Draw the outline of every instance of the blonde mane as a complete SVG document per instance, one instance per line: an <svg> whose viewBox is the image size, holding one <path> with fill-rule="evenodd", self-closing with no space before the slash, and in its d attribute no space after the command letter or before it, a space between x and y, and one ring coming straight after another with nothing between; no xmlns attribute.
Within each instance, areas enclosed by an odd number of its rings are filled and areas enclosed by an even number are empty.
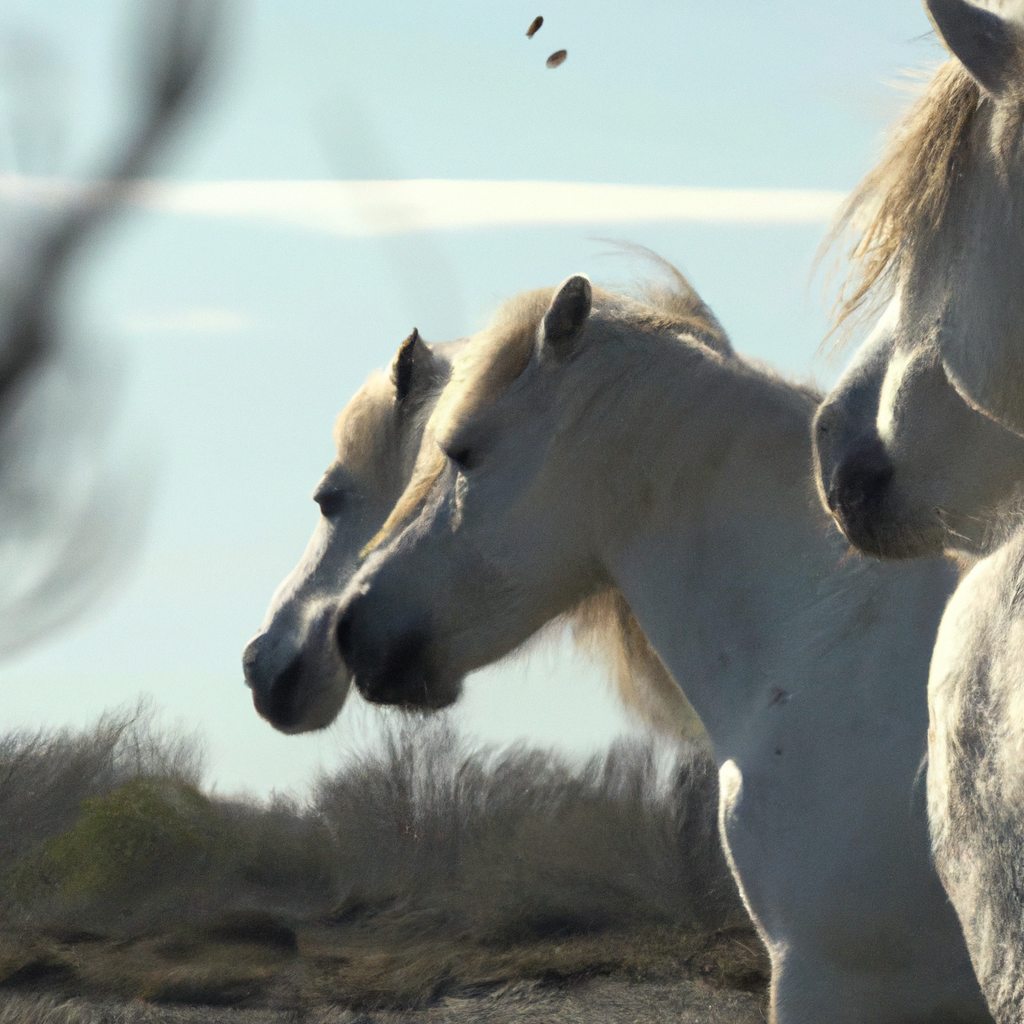
<svg viewBox="0 0 1024 1024"><path fill-rule="evenodd" d="M485 406L522 374L533 354L538 328L556 290L549 288L522 293L502 304L488 328L472 338L455 360L449 385L443 390L427 426L421 451L411 481L383 526L363 551L375 550L417 513L448 462L440 445L478 410ZM646 722L675 737L696 738L704 734L700 720L646 637L620 591L609 588L587 598L565 616L578 646L591 651L610 666L614 684L623 704L637 711ZM594 306L637 329L684 335L726 357L733 353L724 329L684 276L674 267L652 253L644 253L670 274L671 285L642 284L637 299L594 289Z"/></svg>
<svg viewBox="0 0 1024 1024"><path fill-rule="evenodd" d="M901 267L917 262L947 221L964 174L982 90L958 60L952 60L941 66L924 94L894 130L883 158L847 199L822 247L822 254L835 246L851 229L858 237L847 255L851 269L840 290L833 311L835 331L845 323L876 312L891 297Z"/></svg>
<svg viewBox="0 0 1024 1024"><path fill-rule="evenodd" d="M623 705L636 711L643 720L665 734L690 739L705 735L699 718L648 639L621 592L613 587L585 599L566 616L575 643L608 666L615 689Z"/></svg>

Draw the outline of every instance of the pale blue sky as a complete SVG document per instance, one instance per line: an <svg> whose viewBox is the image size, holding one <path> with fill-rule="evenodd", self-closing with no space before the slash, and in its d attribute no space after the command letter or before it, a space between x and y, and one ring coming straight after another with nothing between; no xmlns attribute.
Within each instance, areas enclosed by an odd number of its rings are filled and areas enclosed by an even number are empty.
<svg viewBox="0 0 1024 1024"><path fill-rule="evenodd" d="M331 457L332 418L372 369L385 365L414 323L432 341L478 328L502 297L582 271L610 284L630 280L634 270L594 237L626 238L650 246L685 269L731 333L736 348L823 383L839 368L814 358L826 326L818 284L808 286L812 259L826 224L756 226L687 223L508 227L355 239L253 222L135 212L96 251L73 292L80 333L119 347L126 361L122 432L155 452L157 494L146 546L129 579L103 604L47 645L1 667L6 726L89 723L105 708L149 692L168 718L202 729L210 745L212 778L226 789L302 788L320 758L330 763L374 728L373 717L352 700L339 726L319 738L281 738L255 716L241 680L239 652L260 623L273 588L297 560L316 519L310 491ZM178 179L483 178L727 187L849 189L877 156L881 132L908 100L892 85L903 69L934 65L940 54L918 0L572 3L330 3L325 0L265 0L237 7L221 80L161 173ZM91 167L126 111L125 3L102 0L7 0L0 12L0 170L77 175ZM527 738L591 751L627 725L594 672L557 647L471 679L460 720L485 739ZM31 151L10 127L27 103L52 130ZM560 47L570 52L562 68L547 70L543 59ZM33 81L16 74L17 58L32 53ZM523 35L537 12L546 22L533 41Z"/></svg>

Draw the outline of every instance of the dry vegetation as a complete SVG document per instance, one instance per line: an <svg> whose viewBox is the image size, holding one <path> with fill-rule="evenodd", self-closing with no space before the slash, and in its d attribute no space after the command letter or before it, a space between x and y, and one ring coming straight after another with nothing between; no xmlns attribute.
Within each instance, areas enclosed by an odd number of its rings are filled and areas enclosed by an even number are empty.
<svg viewBox="0 0 1024 1024"><path fill-rule="evenodd" d="M80 1020L54 999L132 1000L159 1004L367 1011L415 1007L516 984L548 985L601 976L629 981L690 977L707 985L761 992L767 967L723 860L715 831L716 773L704 750L681 748L667 781L650 746L622 745L579 769L539 750L471 750L442 719L411 720L375 751L316 781L309 803L225 801L203 791L196 743L156 735L144 710L106 717L91 732L14 735L0 741L0 983L8 1001L0 1020Z"/></svg>

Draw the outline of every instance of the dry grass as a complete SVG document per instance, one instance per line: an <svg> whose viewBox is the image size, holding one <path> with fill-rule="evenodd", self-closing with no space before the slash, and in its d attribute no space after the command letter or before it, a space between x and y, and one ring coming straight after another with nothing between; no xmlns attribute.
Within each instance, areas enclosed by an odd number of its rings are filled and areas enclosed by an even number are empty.
<svg viewBox="0 0 1024 1024"><path fill-rule="evenodd" d="M716 835L717 773L703 747L683 746L670 772L672 785L660 786L656 757L651 747L624 743L576 770L550 753L518 747L496 752L470 749L443 720L418 721L389 735L382 751L353 763L340 774L318 780L314 804L334 834L342 883L339 918L385 910L432 929L438 926L482 940L502 942L632 926L642 922L710 928L746 920Z"/></svg>
<svg viewBox="0 0 1024 1024"><path fill-rule="evenodd" d="M553 982L603 975L634 979L691 976L716 985L760 990L767 966L721 855L715 826L716 774L704 750L686 746L666 773L650 747L623 745L577 769L539 750L471 750L442 719L416 720L390 734L381 749L317 780L309 804L225 801L203 793L195 742L161 738L139 710L105 718L90 734L40 734L0 740L0 812L11 825L0 841L0 989L165 1003L288 1008L339 1005L369 1009L424 1006L443 996L528 979Z"/></svg>

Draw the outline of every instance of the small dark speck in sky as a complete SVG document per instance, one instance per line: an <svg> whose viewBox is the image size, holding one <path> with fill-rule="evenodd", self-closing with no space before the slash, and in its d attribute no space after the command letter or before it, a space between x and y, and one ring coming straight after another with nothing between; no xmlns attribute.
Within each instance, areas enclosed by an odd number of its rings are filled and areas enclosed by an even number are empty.
<svg viewBox="0 0 1024 1024"><path fill-rule="evenodd" d="M541 27L544 20L542 16L538 15L531 23L526 34L528 38L532 38Z"/></svg>
<svg viewBox="0 0 1024 1024"><path fill-rule="evenodd" d="M567 58L567 51L563 49L555 52L548 57L546 61L546 66L549 68L555 68L561 65Z"/></svg>

